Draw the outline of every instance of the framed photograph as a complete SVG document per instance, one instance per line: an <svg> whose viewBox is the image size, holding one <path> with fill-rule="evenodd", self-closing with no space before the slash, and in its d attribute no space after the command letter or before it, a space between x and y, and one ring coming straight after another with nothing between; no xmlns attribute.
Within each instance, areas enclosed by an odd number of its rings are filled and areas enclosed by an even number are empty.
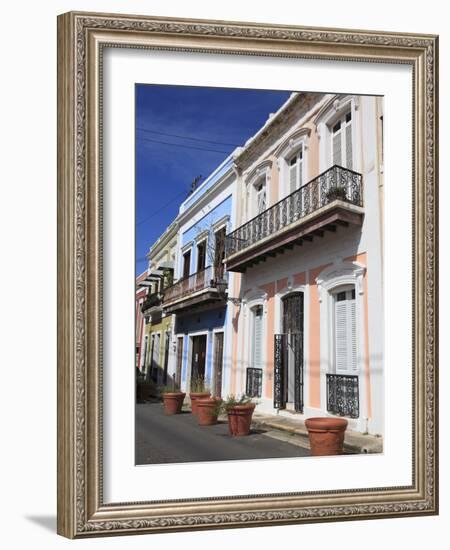
<svg viewBox="0 0 450 550"><path fill-rule="evenodd" d="M72 12L58 17L58 532L69 538L438 514L437 416L437 185L438 37L428 35Z"/></svg>

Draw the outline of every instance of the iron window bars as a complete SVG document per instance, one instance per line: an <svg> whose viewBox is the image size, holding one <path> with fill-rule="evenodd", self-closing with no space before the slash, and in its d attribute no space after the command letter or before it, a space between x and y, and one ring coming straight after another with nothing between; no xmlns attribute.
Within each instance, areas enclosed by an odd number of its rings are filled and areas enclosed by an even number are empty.
<svg viewBox="0 0 450 550"><path fill-rule="evenodd" d="M246 369L246 395L249 397L261 397L262 393L262 382L263 370L260 368L254 368L250 367Z"/></svg>
<svg viewBox="0 0 450 550"><path fill-rule="evenodd" d="M353 418L359 418L359 377L356 375L350 375L326 374L327 390L327 411L333 414Z"/></svg>

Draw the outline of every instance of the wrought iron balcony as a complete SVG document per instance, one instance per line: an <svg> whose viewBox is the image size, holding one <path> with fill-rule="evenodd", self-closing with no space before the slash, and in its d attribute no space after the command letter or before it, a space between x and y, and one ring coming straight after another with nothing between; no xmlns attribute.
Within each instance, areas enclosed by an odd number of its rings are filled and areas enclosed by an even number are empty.
<svg viewBox="0 0 450 550"><path fill-rule="evenodd" d="M142 312L149 312L149 310L160 307L162 304L162 294L159 292L155 292L157 293L148 294L145 299L143 303L141 308Z"/></svg>
<svg viewBox="0 0 450 550"><path fill-rule="evenodd" d="M223 302L225 297L224 292L228 282L224 278L224 271L222 267L216 268L213 266L209 266L185 278L181 279L171 286L164 290L163 305L163 309L168 313L205 305L209 305L213 302Z"/></svg>
<svg viewBox="0 0 450 550"><path fill-rule="evenodd" d="M355 375L348 375L326 374L327 388L327 411L333 414L353 418L359 418L359 377Z"/></svg>
<svg viewBox="0 0 450 550"><path fill-rule="evenodd" d="M314 235L323 235L324 230L336 230L336 224L345 225L352 224L361 225L363 212L363 191L361 174L345 168L335 165L235 230L226 236L226 262L228 271L244 271L249 267L268 256L272 256L288 247L292 248L295 244L302 244L304 240L311 241Z"/></svg>

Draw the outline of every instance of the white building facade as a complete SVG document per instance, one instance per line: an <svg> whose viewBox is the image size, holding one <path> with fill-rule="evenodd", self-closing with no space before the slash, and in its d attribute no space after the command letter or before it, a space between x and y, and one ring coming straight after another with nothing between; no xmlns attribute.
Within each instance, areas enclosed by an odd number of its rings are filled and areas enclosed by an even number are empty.
<svg viewBox="0 0 450 550"><path fill-rule="evenodd" d="M231 365L230 361L231 337L227 289L235 276L226 272L224 264L226 234L233 229L233 206L237 180L232 155L225 159L181 205L176 221L178 230L177 250L174 268L174 284L164 291L162 306L165 315L171 315L173 320L174 378L183 391L190 392L192 380L201 378L217 397L229 392Z"/></svg>
<svg viewBox="0 0 450 550"><path fill-rule="evenodd" d="M348 417L350 429L365 433L383 435L383 367L383 252L382 248L383 164L382 138L383 108L382 98L325 94L295 93L245 146L235 159L238 178L233 208L236 229L227 236L226 268L235 275L227 293L237 298L230 306L231 355L230 392L250 394L257 398L260 412L305 417L333 415Z"/></svg>

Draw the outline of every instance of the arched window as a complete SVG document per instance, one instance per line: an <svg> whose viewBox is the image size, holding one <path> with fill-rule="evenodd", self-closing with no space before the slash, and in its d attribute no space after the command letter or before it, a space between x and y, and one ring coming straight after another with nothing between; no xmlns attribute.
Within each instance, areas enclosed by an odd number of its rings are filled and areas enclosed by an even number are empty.
<svg viewBox="0 0 450 550"><path fill-rule="evenodd" d="M255 368L262 369L263 365L263 305L257 305L251 309L252 321L252 338L251 361L251 367Z"/></svg>
<svg viewBox="0 0 450 550"><path fill-rule="evenodd" d="M307 155L308 141L311 130L310 128L298 128L287 136L285 140L279 145L274 154L278 159L278 165L280 172L281 192L283 196L287 196L293 193L301 187L307 182Z"/></svg>
<svg viewBox="0 0 450 550"><path fill-rule="evenodd" d="M266 159L251 171L245 178L247 188L246 191L246 215L243 219L249 220L265 211L269 205L269 196L270 174L272 166L272 162L270 159Z"/></svg>
<svg viewBox="0 0 450 550"><path fill-rule="evenodd" d="M254 215L257 215L261 213L265 210L267 206L266 195L266 181L265 177L257 181L254 185L254 199L253 203Z"/></svg>
<svg viewBox="0 0 450 550"><path fill-rule="evenodd" d="M358 372L357 353L357 330L356 307L356 295L354 286L352 287L341 287L332 291L333 306L332 317L334 372L337 374L355 374Z"/></svg>
<svg viewBox="0 0 450 550"><path fill-rule="evenodd" d="M364 392L365 380L362 375L365 358L365 319L367 314L364 304L364 287L363 280L366 268L357 262L337 261L322 271L316 279L319 291L320 311L320 349L322 366L321 375L321 405L330 413L348 417L354 419L361 418L360 411L365 411L367 406Z"/></svg>
<svg viewBox="0 0 450 550"><path fill-rule="evenodd" d="M264 365L264 307L262 302L263 298L256 298L256 304L253 300L248 306L249 335L248 358L248 362L246 369L245 392L247 396L254 397L261 397L262 392Z"/></svg>
<svg viewBox="0 0 450 550"><path fill-rule="evenodd" d="M320 141L319 150L319 166L321 173L335 165L338 165L348 169L358 171L360 166L361 160L357 154L359 149L358 145L359 105L360 100L358 96L340 96L336 95L331 97L323 106L314 120Z"/></svg>

